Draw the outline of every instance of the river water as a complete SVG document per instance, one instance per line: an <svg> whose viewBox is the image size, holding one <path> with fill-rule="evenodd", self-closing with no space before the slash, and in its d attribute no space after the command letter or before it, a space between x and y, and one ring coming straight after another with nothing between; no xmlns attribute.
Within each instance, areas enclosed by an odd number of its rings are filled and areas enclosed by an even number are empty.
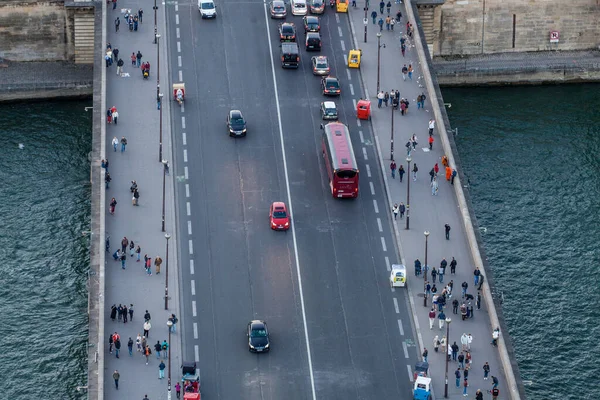
<svg viewBox="0 0 600 400"><path fill-rule="evenodd" d="M89 184L92 114L84 111L85 102L43 102L28 104L0 105L0 133L2 140L0 155L0 272L0 338L2 345L0 367L0 399L24 400L40 397L47 399L85 399L85 391L78 393L75 387L86 384L87 369L86 352L87 322L87 300L86 275L89 264L90 188Z"/></svg>
<svg viewBox="0 0 600 400"><path fill-rule="evenodd" d="M443 89L444 101L452 104L448 112L452 126L458 128L457 145L465 174L469 178L474 210L481 228L486 253L494 275L496 287L504 293L503 311L515 346L519 366L528 399L600 399L598 379L600 352L600 309L593 300L599 287L600 275L596 270L600 265L600 156L600 85L582 85L510 88Z"/></svg>

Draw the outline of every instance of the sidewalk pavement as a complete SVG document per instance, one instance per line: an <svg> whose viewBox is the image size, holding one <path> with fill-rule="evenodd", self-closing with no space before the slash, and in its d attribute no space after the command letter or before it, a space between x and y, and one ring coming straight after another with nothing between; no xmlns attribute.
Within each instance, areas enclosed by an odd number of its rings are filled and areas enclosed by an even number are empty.
<svg viewBox="0 0 600 400"><path fill-rule="evenodd" d="M481 389L486 399L492 398L487 392L492 386L492 380L483 380L483 364L489 362L491 375L499 377L501 398L507 393L498 351L490 343L493 328L490 324L486 304L482 304L480 311L475 306L474 318L462 321L460 315L452 312L451 300L458 299L462 305L461 284L466 281L469 286L468 292L476 297L472 262L458 204L451 185L445 178L445 171L441 161L442 153L441 141L435 128L433 150L429 152L428 139L428 121L434 118L426 99L424 109L417 109L417 96L426 90L422 82L418 56L411 39L407 40L406 57L402 56L400 49L400 38L406 31L406 13L403 4L393 4L391 15L395 16L399 8L403 15L402 20L395 25L394 31L387 31L384 23L381 42L387 46L381 49L380 86L383 91L399 90L401 98L407 98L410 103L407 115L402 116L399 110L394 111L394 158L398 166L402 165L407 169L407 153L405 145L414 133L418 139L417 149L411 153L412 160L411 169L416 163L419 169L417 181L412 180L412 174L406 173L401 184L397 173L393 180L390 171L390 147L392 106L377 108L377 39L378 25L373 25L370 15L373 10L377 11L379 20L379 7L372 3L368 13L368 43L363 42L364 2L360 2L360 6L349 10L355 46L362 50L361 74L364 88L372 103L372 125L376 143L379 147L381 161L389 197L392 203L410 204L410 229L406 231L406 216L396 221L403 258L409 273L409 294L415 315L415 324L420 344L429 351L428 359L436 398L444 397L445 356L441 349L437 354L433 348L434 336L441 338L446 335L446 327L439 329L437 319L433 329L429 329L429 312L431 308L431 297L426 308L423 304L424 276L414 276L414 261L418 258L425 266L425 231L429 231L428 246L428 264L438 269L442 258L447 259L448 265L443 284L437 283L439 294L448 282L454 281L452 296L444 310L451 320L448 344L456 342L461 350L461 337L463 333L472 334L473 339L471 347L472 367L468 376L468 398L475 398L477 389ZM458 366L456 362L450 361L448 370L449 399L463 398L463 373L461 369L460 388L456 387L455 372ZM436 196L432 195L429 172L437 162L439 166L439 190ZM404 64L414 67L411 81L408 77L403 81L401 70ZM449 264L454 256L457 261L456 274L451 276ZM445 223L451 225L450 240L445 239ZM410 180L410 203L407 199L407 180Z"/></svg>
<svg viewBox="0 0 600 400"><path fill-rule="evenodd" d="M161 354L166 366L164 379L159 379L159 359L154 348L155 342L167 340L171 347L172 398L176 398L174 387L180 377L181 353L180 326L169 338L167 319L172 312L179 318L179 305L176 243L171 176L166 176L166 232L170 233L168 262L169 270L169 311L164 308L165 279L167 262L165 233L161 232L163 167L159 160L159 115L156 102L157 45L153 44L154 30L152 9L138 0L121 0L116 10L107 9L108 39L125 63L122 76L118 76L116 63L107 68L107 107L116 106L119 114L118 125L113 123L106 126L106 152L109 162L109 171L112 181L106 193L107 209L113 196L118 202L114 215L106 213L106 230L110 240L110 253L106 254L105 343L105 400L124 400L141 399L147 394L150 400L167 399L168 359ZM137 11L142 6L145 12L144 19L137 32L130 32L122 20L119 33L115 33L114 21L118 15L123 21L122 7ZM122 269L121 262L113 260L112 255L120 246L124 236L141 248L141 261L136 263L136 256L130 257L127 247L126 269ZM144 315L147 309L152 316L148 342L152 352L147 366L145 356L136 350L136 337L143 334ZM126 323L109 319L112 304L134 305L133 320ZM163 159L170 159L171 150L168 117L169 104L163 104ZM143 54L142 61L149 61L151 65L150 79L143 80L141 70L131 65L130 55L139 51ZM120 359L108 352L108 337L116 331L121 337ZM139 206L132 206L131 180L136 180L140 191ZM120 144L114 152L111 142L114 136L120 140L124 136L127 140L126 150L121 153ZM147 274L144 267L144 254L152 259L152 276ZM154 262L157 255L162 258L161 272L157 275ZM120 372L119 390L115 388L113 373L116 369ZM130 337L134 342L133 356L129 355L127 344ZM161 71L167 77L166 57L162 57Z"/></svg>

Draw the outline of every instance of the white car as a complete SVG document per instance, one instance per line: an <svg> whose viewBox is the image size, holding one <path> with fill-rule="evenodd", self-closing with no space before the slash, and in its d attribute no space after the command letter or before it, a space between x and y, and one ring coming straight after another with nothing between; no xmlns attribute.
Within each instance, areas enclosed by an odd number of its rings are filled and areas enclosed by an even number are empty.
<svg viewBox="0 0 600 400"><path fill-rule="evenodd" d="M394 264L391 266L390 279L390 287L405 287L407 283L407 277L406 268L404 265Z"/></svg>
<svg viewBox="0 0 600 400"><path fill-rule="evenodd" d="M307 15L308 9L306 0L291 0L291 13L294 15L298 16L302 16Z"/></svg>
<svg viewBox="0 0 600 400"><path fill-rule="evenodd" d="M202 19L209 18L216 18L217 14L216 11L216 7L213 1L214 0L198 0L198 9L202 18Z"/></svg>

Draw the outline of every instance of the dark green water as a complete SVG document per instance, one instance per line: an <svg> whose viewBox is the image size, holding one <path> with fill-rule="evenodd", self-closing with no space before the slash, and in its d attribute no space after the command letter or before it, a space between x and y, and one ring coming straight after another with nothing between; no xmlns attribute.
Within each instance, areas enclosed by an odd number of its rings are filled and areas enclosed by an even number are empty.
<svg viewBox="0 0 600 400"><path fill-rule="evenodd" d="M448 111L452 126L460 128L457 143L464 170L470 181L470 189L490 265L493 270L497 287L505 294L504 313L516 350L520 370L528 399L600 399L600 385L598 381L600 354L600 307L596 302L600 281L600 254L598 248L600 237L600 84L518 88L444 89L444 101L453 105Z"/></svg>
<svg viewBox="0 0 600 400"><path fill-rule="evenodd" d="M87 320L87 299L86 278L89 262L88 248L89 242L90 194L88 154L91 150L91 114L84 111L85 102L46 102L29 104L0 105L0 216L0 338L2 345L0 360L0 398L13 400L30 399L39 395L46 399L82 399L86 392L76 393L76 386L86 384L87 367L86 354Z"/></svg>

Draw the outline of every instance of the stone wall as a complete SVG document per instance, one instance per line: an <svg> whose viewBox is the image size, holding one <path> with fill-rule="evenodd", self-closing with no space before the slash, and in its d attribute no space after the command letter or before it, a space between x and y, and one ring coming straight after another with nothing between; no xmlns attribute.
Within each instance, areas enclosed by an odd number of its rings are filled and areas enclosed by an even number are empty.
<svg viewBox="0 0 600 400"><path fill-rule="evenodd" d="M438 34L433 41L434 56L444 56L554 50L576 50L597 49L600 44L600 0L594 0L446 0L443 6L439 6L441 14ZM549 39L551 31L560 31L559 43L551 44Z"/></svg>
<svg viewBox="0 0 600 400"><path fill-rule="evenodd" d="M12 61L72 61L74 56L72 41L72 21L69 25L68 13L64 5L64 1L27 1L3 0L0 4L0 57Z"/></svg>

